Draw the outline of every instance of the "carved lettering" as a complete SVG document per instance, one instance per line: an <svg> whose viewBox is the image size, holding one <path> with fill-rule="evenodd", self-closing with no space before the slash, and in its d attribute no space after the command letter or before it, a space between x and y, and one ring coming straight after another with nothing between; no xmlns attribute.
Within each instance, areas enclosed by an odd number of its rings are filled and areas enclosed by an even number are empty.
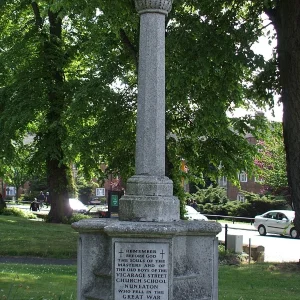
<svg viewBox="0 0 300 300"><path fill-rule="evenodd" d="M114 275L115 299L165 300L168 300L169 270L169 244L165 243L135 243L115 242L115 264ZM122 257L126 256L126 262Z"/></svg>

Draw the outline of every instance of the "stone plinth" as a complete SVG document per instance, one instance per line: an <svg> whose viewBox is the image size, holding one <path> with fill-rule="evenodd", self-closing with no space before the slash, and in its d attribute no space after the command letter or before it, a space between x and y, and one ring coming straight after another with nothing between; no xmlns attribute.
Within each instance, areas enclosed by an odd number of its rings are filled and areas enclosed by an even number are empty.
<svg viewBox="0 0 300 300"><path fill-rule="evenodd" d="M167 222L177 220L179 219L179 199L173 196L173 184L171 180L164 176L146 176L140 175L138 176L134 176L129 179L127 183L126 195L125 195L120 199L119 214L120 220L127 221L148 221Z"/></svg>
<svg viewBox="0 0 300 300"><path fill-rule="evenodd" d="M117 219L89 219L72 224L73 228L80 233L78 249L78 300L120 300L127 299L192 300L216 300L218 296L218 241L216 236L221 230L221 225L215 222L199 221L155 222L122 222Z"/></svg>

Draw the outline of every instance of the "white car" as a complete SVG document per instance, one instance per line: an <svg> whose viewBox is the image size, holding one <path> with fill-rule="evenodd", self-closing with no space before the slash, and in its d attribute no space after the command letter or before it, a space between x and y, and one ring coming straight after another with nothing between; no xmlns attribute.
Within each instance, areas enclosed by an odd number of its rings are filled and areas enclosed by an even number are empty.
<svg viewBox="0 0 300 300"><path fill-rule="evenodd" d="M254 226L258 231L260 235L264 236L268 233L284 235L289 235L293 238L299 238L299 233L294 226L293 221L295 217L295 212L290 210L273 210L265 213L261 215L255 216Z"/></svg>
<svg viewBox="0 0 300 300"><path fill-rule="evenodd" d="M75 198L69 198L69 202L70 206L73 211L73 212L78 213L86 213L88 211L88 207L82 203L82 202Z"/></svg>
<svg viewBox="0 0 300 300"><path fill-rule="evenodd" d="M192 207L188 205L185 206L186 213L185 214L185 218L186 216L188 220L203 220L208 221L208 218L200 213Z"/></svg>

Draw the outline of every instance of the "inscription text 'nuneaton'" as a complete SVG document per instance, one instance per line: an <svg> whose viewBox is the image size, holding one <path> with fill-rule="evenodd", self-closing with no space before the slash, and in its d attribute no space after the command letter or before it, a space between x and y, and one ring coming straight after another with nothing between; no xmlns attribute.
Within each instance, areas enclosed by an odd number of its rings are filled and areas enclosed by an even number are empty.
<svg viewBox="0 0 300 300"><path fill-rule="evenodd" d="M115 242L115 259L114 272L115 300L132 299L136 299L145 300L149 299L156 300L168 300L169 272L169 244L165 243L135 243Z"/></svg>

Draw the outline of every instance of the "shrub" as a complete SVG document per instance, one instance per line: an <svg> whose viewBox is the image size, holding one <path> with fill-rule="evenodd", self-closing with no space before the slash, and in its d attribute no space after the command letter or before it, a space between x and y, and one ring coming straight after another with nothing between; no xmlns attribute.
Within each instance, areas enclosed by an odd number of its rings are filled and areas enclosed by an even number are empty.
<svg viewBox="0 0 300 300"><path fill-rule="evenodd" d="M194 200L195 201L199 204L205 204L209 203L216 204L224 204L228 202L229 200L226 195L226 190L223 188L218 186L216 187L210 186L206 189L201 189L197 187L197 192L193 194L189 194L187 195L190 200Z"/></svg>
<svg viewBox="0 0 300 300"><path fill-rule="evenodd" d="M232 216L245 217L252 218L267 211L277 209L287 209L287 202L284 200L276 200L275 196L265 195L260 195L252 193L246 192L242 192L245 196L246 202L241 202L236 200L232 201L229 201L225 194L227 192L222 188L218 187L214 188L210 187L206 189L199 190L194 194L188 195L191 200L195 200L197 203L197 208L201 213L209 215L217 215Z"/></svg>
<svg viewBox="0 0 300 300"><path fill-rule="evenodd" d="M71 217L67 218L64 219L63 223L67 224L71 224L75 222L79 221L83 219L89 219L93 217L87 215L81 214L73 214Z"/></svg>
<svg viewBox="0 0 300 300"><path fill-rule="evenodd" d="M1 210L0 209L0 214L5 215L10 215L14 216L21 217L29 219L36 219L37 217L36 215L30 212L27 212L17 208L5 208Z"/></svg>
<svg viewBox="0 0 300 300"><path fill-rule="evenodd" d="M26 217L26 213L22 210L17 208L4 208L1 212L1 214L6 215L11 215L19 217Z"/></svg>
<svg viewBox="0 0 300 300"><path fill-rule="evenodd" d="M35 197L35 195L33 194L27 194L25 195L24 195L21 201L28 202L28 203L33 201Z"/></svg>

